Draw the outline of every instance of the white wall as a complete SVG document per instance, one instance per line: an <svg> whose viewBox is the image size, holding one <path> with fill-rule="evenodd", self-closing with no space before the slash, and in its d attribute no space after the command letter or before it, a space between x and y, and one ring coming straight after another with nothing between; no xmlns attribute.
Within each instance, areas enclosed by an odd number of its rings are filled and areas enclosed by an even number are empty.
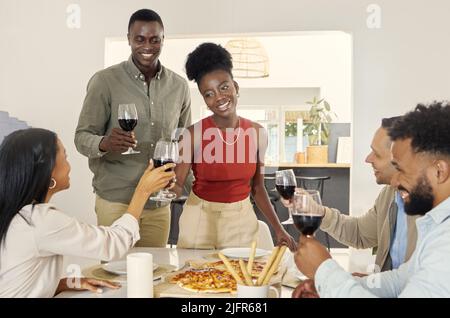
<svg viewBox="0 0 450 318"><path fill-rule="evenodd" d="M250 0L199 0L195 1L173 0L95 0L79 0L82 10L82 29L70 30L65 27L65 9L74 0L1 0L0 8L0 108L36 126L48 127L58 132L66 146L73 166L71 190L61 193L55 200L62 209L83 220L94 221L93 199L86 159L77 153L73 145L73 135L88 79L97 70L103 68L104 56L104 39L125 34L130 12L143 7L151 7L160 13L166 26L166 33L172 35L205 34L220 34L238 32L267 32L341 30L353 34L353 63L354 99L353 126L354 148L352 176L351 182L353 214L363 213L371 206L378 190L369 167L363 161L368 150L372 134L379 125L381 117L404 113L420 101L449 98L450 47L448 21L450 2L446 0L425 1L421 0L376 0L382 11L381 29L369 29L366 24L368 6L373 0L284 0L272 1Z"/></svg>
<svg viewBox="0 0 450 318"><path fill-rule="evenodd" d="M352 49L351 36L343 32L285 32L281 33L236 35L232 37L224 35L218 36L195 35L181 38L168 35L164 43L164 52L161 57L162 63L187 79L184 67L187 55L197 46L204 42L212 42L224 46L231 38L248 37L257 39L265 49L270 62L269 69L269 77L254 79L235 78L241 88L297 88L320 87L321 97L326 98L337 115L335 122L351 122L351 69ZM130 51L126 37L107 39L105 50L105 66L109 66L120 62L129 57ZM293 99L280 101L279 106L286 102L290 105L303 105L305 110L309 109L304 100L295 98ZM204 103L194 82L190 82L194 102L200 100ZM193 104L193 120L197 119L199 104Z"/></svg>

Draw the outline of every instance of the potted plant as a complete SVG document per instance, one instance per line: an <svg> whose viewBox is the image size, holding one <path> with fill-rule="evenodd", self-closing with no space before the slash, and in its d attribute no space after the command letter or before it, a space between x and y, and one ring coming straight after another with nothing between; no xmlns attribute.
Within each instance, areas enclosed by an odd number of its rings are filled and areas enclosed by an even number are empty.
<svg viewBox="0 0 450 318"><path fill-rule="evenodd" d="M319 100L316 96L312 101L305 102L311 106L309 113L309 118L305 124L304 135L308 136L309 144L307 148L307 162L317 164L328 163L328 140L330 131L329 126L336 114L332 112L329 103L323 98Z"/></svg>

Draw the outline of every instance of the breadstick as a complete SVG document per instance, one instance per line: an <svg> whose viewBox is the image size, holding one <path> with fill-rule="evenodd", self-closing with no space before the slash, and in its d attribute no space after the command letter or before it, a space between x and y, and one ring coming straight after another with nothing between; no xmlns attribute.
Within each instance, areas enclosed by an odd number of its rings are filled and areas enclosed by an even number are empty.
<svg viewBox="0 0 450 318"><path fill-rule="evenodd" d="M250 256L248 261L247 268L247 272L251 275L253 268L253 264L255 256L256 251L256 247L257 243L258 242L254 241L252 243Z"/></svg>
<svg viewBox="0 0 450 318"><path fill-rule="evenodd" d="M245 264L243 260L241 259L239 259L239 262L240 268L243 274L246 285L250 286L254 286L253 285L252 279L247 270L245 266Z"/></svg>
<svg viewBox="0 0 450 318"><path fill-rule="evenodd" d="M223 262L227 269L231 274L238 284L243 285L245 285L241 278L240 277L236 272L230 263L226 256L219 252L218 255L219 257Z"/></svg>
<svg viewBox="0 0 450 318"><path fill-rule="evenodd" d="M265 277L277 255L279 248L277 245L273 250L271 255L265 266L263 270L260 274L257 281L256 285L259 286L262 284Z"/></svg>
<svg viewBox="0 0 450 318"><path fill-rule="evenodd" d="M283 245L280 249L278 254L269 271L263 281L263 285L267 285L269 282L272 276L278 267L284 254L287 247L288 246Z"/></svg>

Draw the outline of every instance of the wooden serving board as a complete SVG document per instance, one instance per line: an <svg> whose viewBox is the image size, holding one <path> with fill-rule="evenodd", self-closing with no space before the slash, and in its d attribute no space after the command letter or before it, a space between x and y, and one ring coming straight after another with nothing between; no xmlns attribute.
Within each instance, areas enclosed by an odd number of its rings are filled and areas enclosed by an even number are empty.
<svg viewBox="0 0 450 318"><path fill-rule="evenodd" d="M236 293L215 293L217 294L211 293L197 293L186 290L175 284L171 284L166 282L162 282L159 284L154 286L154 297L157 298L235 298L237 297ZM275 292L269 289L269 298L275 298L276 296ZM281 292L281 286L282 285L278 284L273 285L278 289L279 295Z"/></svg>
<svg viewBox="0 0 450 318"><path fill-rule="evenodd" d="M159 284L154 286L154 298L163 298L167 297L178 298L232 298L237 296L230 293L219 293L215 294L207 293L196 293L182 288L176 284L172 284L164 281Z"/></svg>

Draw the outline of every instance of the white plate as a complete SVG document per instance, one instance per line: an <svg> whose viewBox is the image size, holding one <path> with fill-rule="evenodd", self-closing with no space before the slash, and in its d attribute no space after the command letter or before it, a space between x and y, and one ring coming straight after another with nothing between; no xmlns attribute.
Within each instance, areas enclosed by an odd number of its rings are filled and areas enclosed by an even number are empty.
<svg viewBox="0 0 450 318"><path fill-rule="evenodd" d="M127 273L127 261L125 260L121 260L123 261L116 261L107 263L102 266L102 267L104 270L114 274L121 275L126 275ZM158 265L154 263L153 264L153 271L157 269L158 267Z"/></svg>
<svg viewBox="0 0 450 318"><path fill-rule="evenodd" d="M224 255L231 258L237 258L248 259L250 255L251 249L252 248L227 248L220 251L223 255ZM255 258L257 258L265 256L270 254L270 252L266 250L262 249L256 249L255 254Z"/></svg>

